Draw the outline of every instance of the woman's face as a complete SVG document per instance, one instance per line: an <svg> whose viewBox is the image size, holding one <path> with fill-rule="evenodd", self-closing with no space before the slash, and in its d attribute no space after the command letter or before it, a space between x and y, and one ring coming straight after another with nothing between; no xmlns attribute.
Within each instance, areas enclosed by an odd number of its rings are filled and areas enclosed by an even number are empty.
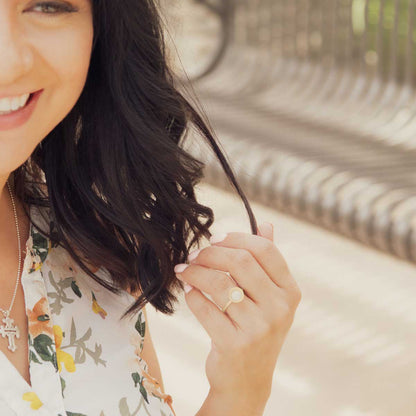
<svg viewBox="0 0 416 416"><path fill-rule="evenodd" d="M0 178L7 178L9 173L25 162L37 145L71 110L80 96L86 80L91 54L93 35L92 0L60 0L46 1L24 0L0 0ZM18 96L42 90L37 100L31 101L18 113L2 115L2 111L10 106L1 98Z"/></svg>

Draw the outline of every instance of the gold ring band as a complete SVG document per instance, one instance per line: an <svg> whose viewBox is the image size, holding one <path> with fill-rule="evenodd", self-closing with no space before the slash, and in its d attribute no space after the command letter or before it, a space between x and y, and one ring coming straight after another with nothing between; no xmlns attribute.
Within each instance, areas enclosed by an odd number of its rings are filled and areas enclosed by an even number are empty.
<svg viewBox="0 0 416 416"><path fill-rule="evenodd" d="M222 308L221 309L222 312L226 312L225 311L231 303L239 303L243 301L245 296L244 292L242 288L238 286L233 286L235 287L230 288L228 294L228 299L229 299L226 305Z"/></svg>

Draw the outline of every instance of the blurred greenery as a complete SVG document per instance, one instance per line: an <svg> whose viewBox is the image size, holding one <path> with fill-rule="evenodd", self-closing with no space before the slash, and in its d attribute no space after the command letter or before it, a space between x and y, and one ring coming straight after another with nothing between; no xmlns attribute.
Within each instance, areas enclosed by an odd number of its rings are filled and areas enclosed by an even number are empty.
<svg viewBox="0 0 416 416"><path fill-rule="evenodd" d="M352 20L354 35L358 37L362 36L364 30L367 30L367 54L373 52L379 62L380 75L385 79L393 75L397 82L401 82L405 80L406 68L410 69L409 73L413 81L415 74L415 56L413 52L414 43L416 39L416 26L410 27L409 22L414 5L414 1L410 0L367 0L368 4L368 17L365 16L366 8L366 0L352 0ZM396 66L392 65L396 57ZM367 28L364 26L367 20Z"/></svg>
<svg viewBox="0 0 416 416"><path fill-rule="evenodd" d="M235 38L245 44L258 48L261 43L273 42L272 51L276 50L278 54L307 58L332 64L334 58L337 63L358 67L372 73L376 71L383 80L391 79L398 83L416 81L416 55L414 51L416 39L416 22L412 15L416 13L416 0L243 0L190 0L196 5L211 8L216 4L219 12L218 4L232 2L238 5L237 26ZM307 29L305 23L305 10L309 15ZM305 36L308 30L309 39Z"/></svg>

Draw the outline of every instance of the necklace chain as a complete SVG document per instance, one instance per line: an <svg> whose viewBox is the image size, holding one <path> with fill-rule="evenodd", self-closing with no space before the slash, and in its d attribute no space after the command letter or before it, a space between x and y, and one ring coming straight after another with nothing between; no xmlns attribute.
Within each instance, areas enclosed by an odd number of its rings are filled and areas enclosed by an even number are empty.
<svg viewBox="0 0 416 416"><path fill-rule="evenodd" d="M4 314L6 318L8 318L12 308L16 295L20 276L21 262L21 242L18 221L16 208L12 191L8 180L7 179L7 184L8 188L11 198L13 209L16 227L17 232L18 244L19 261L18 266L18 270L16 283L12 300L9 309L7 310L0 308L0 311Z"/></svg>

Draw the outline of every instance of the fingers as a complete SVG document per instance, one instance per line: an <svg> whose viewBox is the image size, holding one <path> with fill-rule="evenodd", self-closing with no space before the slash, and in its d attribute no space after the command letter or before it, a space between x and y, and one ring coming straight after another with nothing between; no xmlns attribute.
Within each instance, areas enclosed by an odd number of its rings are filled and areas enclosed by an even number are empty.
<svg viewBox="0 0 416 416"><path fill-rule="evenodd" d="M258 226L258 235L259 235L272 241L274 240L274 228L272 223L268 222L264 222Z"/></svg>
<svg viewBox="0 0 416 416"><path fill-rule="evenodd" d="M285 321L289 322L300 298L300 291L283 257L273 242L273 228L269 229L260 227L260 235L235 232L212 236L210 246L192 252L188 257L189 264L175 265L175 273L179 279L194 287L184 296L188 306L211 338L219 348L224 347L237 340L242 333L249 339L258 334L260 338L271 333L271 328L282 328ZM231 303L223 313L221 309L228 303L229 289L238 286L244 290L245 298L237 304Z"/></svg>
<svg viewBox="0 0 416 416"><path fill-rule="evenodd" d="M217 308L223 308L227 303L229 299L228 294L230 289L237 286L235 281L225 273L220 271L207 268L203 266L191 264L183 272L175 274L179 279L185 281L211 297ZM255 318L258 313L258 308L254 302L246 294L243 301L237 304L231 303L223 313L226 313L237 327L241 329L246 325L255 325Z"/></svg>
<svg viewBox="0 0 416 416"><path fill-rule="evenodd" d="M214 340L220 349L225 348L229 341L238 336L239 330L227 315L219 310L219 309L213 302L206 298L204 294L197 288L194 288L185 295L186 302L191 311L208 334L211 339ZM243 303L242 301L239 306Z"/></svg>
<svg viewBox="0 0 416 416"><path fill-rule="evenodd" d="M243 288L247 295L257 304L264 302L269 298L269 294L274 291L277 287L249 251L245 250L226 247L209 246L201 250L195 259L191 260L191 265L195 264L209 268L228 272L239 286Z"/></svg>
<svg viewBox="0 0 416 416"><path fill-rule="evenodd" d="M229 232L223 240L211 244L211 246L204 249L205 252L202 256L202 250L198 257L197 263L209 267L216 267L213 265L218 263L213 255L208 255L208 249L215 247L241 249L249 251L263 269L265 273L274 284L282 288L290 289L298 287L295 280L291 275L287 264L284 258L274 243L270 240L261 236L238 232Z"/></svg>

